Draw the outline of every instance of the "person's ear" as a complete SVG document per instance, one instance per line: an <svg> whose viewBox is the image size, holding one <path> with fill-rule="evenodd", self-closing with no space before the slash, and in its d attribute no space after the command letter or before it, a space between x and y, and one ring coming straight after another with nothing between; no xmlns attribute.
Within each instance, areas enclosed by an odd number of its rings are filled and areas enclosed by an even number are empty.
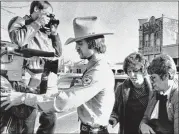
<svg viewBox="0 0 179 134"><path fill-rule="evenodd" d="M163 75L161 79L163 80L163 81L168 79L169 81L171 79L171 75L169 73L164 75Z"/></svg>
<svg viewBox="0 0 179 134"><path fill-rule="evenodd" d="M170 81L171 80L173 79L173 75L170 73L168 73L168 77Z"/></svg>
<svg viewBox="0 0 179 134"><path fill-rule="evenodd" d="M39 9L36 5L34 8L34 12L38 12L39 10Z"/></svg>

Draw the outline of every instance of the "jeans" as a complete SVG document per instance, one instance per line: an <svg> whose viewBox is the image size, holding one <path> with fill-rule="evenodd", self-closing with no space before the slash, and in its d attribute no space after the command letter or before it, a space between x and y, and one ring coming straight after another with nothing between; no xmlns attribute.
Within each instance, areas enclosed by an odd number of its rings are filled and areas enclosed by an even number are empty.
<svg viewBox="0 0 179 134"><path fill-rule="evenodd" d="M34 132L36 117L37 115L37 111L38 110L34 109L30 116L26 119L25 120L21 120L14 116L10 111L4 112L0 114L0 132L2 133L4 130L9 124L11 122L9 129L8 128L8 133L11 134L33 134ZM47 114L43 113L40 116L39 121L40 125L37 131L37 134L54 134L54 132L56 124L56 115L55 113L51 113Z"/></svg>
<svg viewBox="0 0 179 134"><path fill-rule="evenodd" d="M27 118L23 120L19 119L10 112L10 110L7 111L0 114L0 129L1 133L4 131L5 127L8 127L8 133L11 134L33 134L34 132L35 123L37 112L37 111L38 110L34 109L28 118Z"/></svg>
<svg viewBox="0 0 179 134"><path fill-rule="evenodd" d="M39 120L40 125L37 131L37 134L54 134L54 132L56 124L56 119L57 121L56 114L54 113L41 113Z"/></svg>

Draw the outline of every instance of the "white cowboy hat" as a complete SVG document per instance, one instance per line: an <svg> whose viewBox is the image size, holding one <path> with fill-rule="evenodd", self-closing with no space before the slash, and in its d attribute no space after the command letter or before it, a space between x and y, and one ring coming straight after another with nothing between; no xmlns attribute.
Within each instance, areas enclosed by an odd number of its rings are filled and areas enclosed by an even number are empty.
<svg viewBox="0 0 179 134"><path fill-rule="evenodd" d="M67 45L73 42L75 42L86 38L99 36L103 35L107 35L112 34L114 33L107 33L97 32L97 23L98 25L97 17L95 16L89 16L87 17L78 17L73 20L73 25L75 38L71 38L67 39L67 42L66 40L65 45Z"/></svg>

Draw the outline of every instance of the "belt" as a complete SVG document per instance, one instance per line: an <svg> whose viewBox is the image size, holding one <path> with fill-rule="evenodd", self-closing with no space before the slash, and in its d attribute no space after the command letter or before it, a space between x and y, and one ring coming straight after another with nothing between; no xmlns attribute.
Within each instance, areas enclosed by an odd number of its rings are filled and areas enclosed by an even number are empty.
<svg viewBox="0 0 179 134"><path fill-rule="evenodd" d="M106 126L92 127L86 124L81 123L80 129L81 131L90 132L96 132L103 131L107 129L107 126Z"/></svg>

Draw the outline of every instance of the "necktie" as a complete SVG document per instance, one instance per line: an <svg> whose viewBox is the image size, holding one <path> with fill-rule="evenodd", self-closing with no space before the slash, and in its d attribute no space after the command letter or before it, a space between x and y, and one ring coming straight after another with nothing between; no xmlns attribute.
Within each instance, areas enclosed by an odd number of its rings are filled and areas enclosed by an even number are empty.
<svg viewBox="0 0 179 134"><path fill-rule="evenodd" d="M167 123L168 119L167 110L166 104L167 100L167 95L165 95L157 94L157 95L156 99L159 100L159 120L162 120L160 121L165 122L166 121Z"/></svg>

